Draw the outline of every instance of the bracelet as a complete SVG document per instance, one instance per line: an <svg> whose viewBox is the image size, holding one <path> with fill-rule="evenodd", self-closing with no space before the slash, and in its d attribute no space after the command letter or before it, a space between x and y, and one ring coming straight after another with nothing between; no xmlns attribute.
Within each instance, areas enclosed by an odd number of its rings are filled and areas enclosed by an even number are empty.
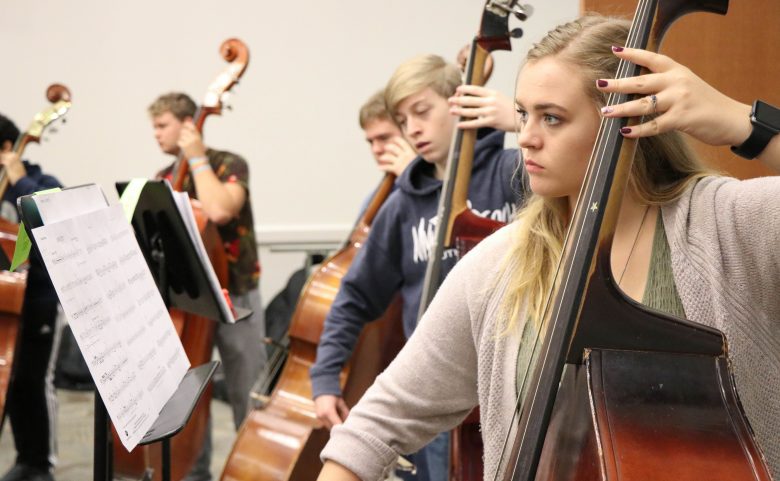
<svg viewBox="0 0 780 481"><path fill-rule="evenodd" d="M205 170L212 170L212 169L211 165L207 163L204 163L199 165L194 168L193 169L191 165L191 173L194 175Z"/></svg>
<svg viewBox="0 0 780 481"><path fill-rule="evenodd" d="M191 171L196 169L205 165L210 165L206 162L202 161L198 161L189 164L189 168Z"/></svg>
<svg viewBox="0 0 780 481"><path fill-rule="evenodd" d="M194 174L203 170L207 168L211 168L209 163L207 157L203 156L196 156L188 159L189 168L191 173Z"/></svg>
<svg viewBox="0 0 780 481"><path fill-rule="evenodd" d="M204 163L208 163L208 161L207 157L203 156L197 156L188 159L188 163L190 167L190 168L194 168L198 166L199 164Z"/></svg>

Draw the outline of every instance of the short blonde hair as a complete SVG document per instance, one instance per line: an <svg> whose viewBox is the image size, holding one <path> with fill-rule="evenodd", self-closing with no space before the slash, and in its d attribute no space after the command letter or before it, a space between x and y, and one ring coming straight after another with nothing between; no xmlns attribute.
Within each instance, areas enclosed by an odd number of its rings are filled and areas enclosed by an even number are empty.
<svg viewBox="0 0 780 481"><path fill-rule="evenodd" d="M384 90L379 90L370 97L362 106L359 113L359 122L362 129L366 128L368 124L376 120L390 120L391 117L386 108L384 97Z"/></svg>
<svg viewBox="0 0 780 481"><path fill-rule="evenodd" d="M431 54L425 54L413 58L400 65L394 72L385 88L385 102L387 110L393 117L396 113L398 105L406 98L429 87L439 95L445 98L454 95L456 89L462 82L461 73L457 66L446 62L442 57Z"/></svg>
<svg viewBox="0 0 780 481"><path fill-rule="evenodd" d="M178 120L182 121L188 117L194 117L197 110L197 106L191 97L183 93L177 92L171 92L160 96L147 108L148 112L151 117L156 117L170 111Z"/></svg>

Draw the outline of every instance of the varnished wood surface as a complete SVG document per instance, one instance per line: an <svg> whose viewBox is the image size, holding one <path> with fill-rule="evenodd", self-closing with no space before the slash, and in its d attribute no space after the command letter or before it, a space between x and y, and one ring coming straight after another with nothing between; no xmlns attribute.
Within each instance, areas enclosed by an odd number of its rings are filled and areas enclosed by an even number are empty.
<svg viewBox="0 0 780 481"><path fill-rule="evenodd" d="M26 274L16 273L5 271L0 271L0 417L4 412L6 403L7 391L10 382L17 336L19 327L19 318L21 314L23 300L26 283Z"/></svg>
<svg viewBox="0 0 780 481"><path fill-rule="evenodd" d="M3 424L8 388L11 380L13 363L26 284L26 273L0 271L0 428ZM12 259L18 225L9 222L4 219L0 218L0 247L8 258Z"/></svg>
<svg viewBox="0 0 780 481"><path fill-rule="evenodd" d="M624 397L613 397L601 406L595 390L583 396L583 389L571 389L571 376L594 346L614 346L615 350L653 351L652 355L725 360L725 344L719 332L642 309L621 295L601 287L614 287L609 260L612 235L634 145L618 136L604 137L602 133L615 127L613 119L605 119L602 125L573 220L546 320L549 324L541 351L545 355L537 360L528 396L524 401L518 430L505 479L522 480L651 479L671 473L674 479L700 479L716 468L730 474L724 479L768 479L760 458L750 455L757 450L747 429L736 429L741 441L729 445L728 457L710 449L713 445L695 435L704 426L695 422L708 417L708 398L721 399L724 390L723 377L706 376L695 362L677 362L664 366L678 382L658 382L665 389L656 393L641 390L652 377L645 370L657 367L656 358L647 358L630 366L622 384L637 383L638 389ZM650 429L633 431L623 439L628 451L613 448L610 438L620 426L599 427L599 416L618 416L640 405L652 405L657 398L685 398L685 403L671 401L671 410L688 407L674 416L657 416ZM655 3L643 1L632 28L629 46L654 50L660 39L649 32L663 32L674 11L683 11L695 3L670 0L655 11ZM647 456L631 442L653 437L655 448L674 444L677 431L683 436L692 434L688 451L705 452L708 468L704 470L694 462L678 471L667 469L665 457ZM723 417L733 424L746 423L735 399ZM693 38L701 38L701 32L687 27L688 47L696 49ZM725 14L727 0L705 6ZM627 470L622 469L630 453L636 465ZM586 379L599 381L602 373L594 371ZM621 76L635 76L635 65ZM596 434L579 436L580 427ZM651 419L652 407L639 415ZM539 471L535 464L543 447ZM735 470L729 465L732 461L740 465ZM596 445L587 441L595 436Z"/></svg>
<svg viewBox="0 0 780 481"><path fill-rule="evenodd" d="M303 289L292 317L289 332L289 353L281 374L269 397L261 402L249 415L242 426L222 474L222 481L277 480L314 481L321 468L319 453L329 438L328 432L317 418L315 413L309 370L314 363L325 320L341 284L342 279L350 267L355 256L368 236L371 222L392 189L393 176L386 176L360 220L356 223L349 240L343 248L325 260L310 277ZM345 402L350 406L354 406L379 373L389 364L403 345L400 297L396 297L382 316L364 328L350 361L341 372L340 378Z"/></svg>
<svg viewBox="0 0 780 481"><path fill-rule="evenodd" d="M780 43L780 3L776 0L731 0L727 15L723 16L704 13L695 13L686 15L673 24L660 47L660 52L683 64L720 91L740 101L750 104L757 98L780 107L780 51L776 48ZM749 178L776 174L758 162L746 160L733 154L728 146L713 147L690 138L692 145L707 164L738 178ZM632 17L637 4L636 0L581 0L581 11Z"/></svg>

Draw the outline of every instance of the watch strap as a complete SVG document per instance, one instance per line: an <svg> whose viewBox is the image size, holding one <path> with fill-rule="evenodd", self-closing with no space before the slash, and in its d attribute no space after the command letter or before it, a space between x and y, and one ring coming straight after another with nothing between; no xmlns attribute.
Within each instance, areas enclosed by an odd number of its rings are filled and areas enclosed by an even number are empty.
<svg viewBox="0 0 780 481"><path fill-rule="evenodd" d="M753 123L752 126L752 131L749 137L739 146L732 146L731 149L734 153L748 159L753 159L759 155L765 148L775 134L776 133L760 125Z"/></svg>
<svg viewBox="0 0 780 481"><path fill-rule="evenodd" d="M780 125L778 125L778 118L780 118L780 110L775 107L764 102L757 98L753 104L750 116L750 120L752 125L752 131L748 138L739 146L732 146L731 149L734 153L748 159L754 159L764 150L774 135L780 133Z"/></svg>

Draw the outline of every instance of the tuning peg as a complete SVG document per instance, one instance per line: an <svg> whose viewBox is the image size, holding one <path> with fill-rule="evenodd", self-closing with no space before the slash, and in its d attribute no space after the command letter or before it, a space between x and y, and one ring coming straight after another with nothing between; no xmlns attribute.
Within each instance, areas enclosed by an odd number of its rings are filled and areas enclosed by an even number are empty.
<svg viewBox="0 0 780 481"><path fill-rule="evenodd" d="M512 7L512 12L516 17L522 21L525 21L528 17L532 15L533 11L533 7L527 4L525 5L517 5L517 4Z"/></svg>
<svg viewBox="0 0 780 481"><path fill-rule="evenodd" d="M226 110L231 111L233 110L232 105L230 104L226 104L225 107Z"/></svg>
<svg viewBox="0 0 780 481"><path fill-rule="evenodd" d="M66 124L67 122L67 118L63 117L62 118L62 124Z"/></svg>
<svg viewBox="0 0 780 481"><path fill-rule="evenodd" d="M510 37L514 38L518 38L522 37L523 33L523 30L520 28L515 28L510 31Z"/></svg>

